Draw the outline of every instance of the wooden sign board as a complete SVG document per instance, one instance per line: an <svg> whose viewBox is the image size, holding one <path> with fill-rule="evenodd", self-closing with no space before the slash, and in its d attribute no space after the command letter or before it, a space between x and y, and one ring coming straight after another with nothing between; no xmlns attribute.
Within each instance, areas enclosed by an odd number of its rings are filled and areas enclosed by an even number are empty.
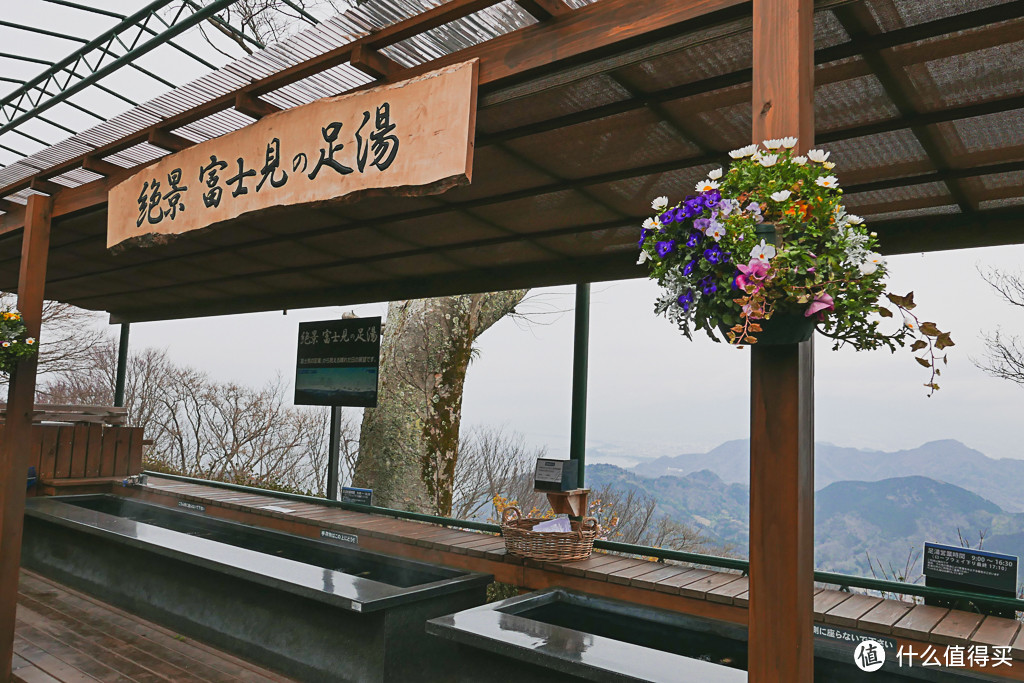
<svg viewBox="0 0 1024 683"><path fill-rule="evenodd" d="M171 236L205 228L271 207L308 205L344 198L351 200L367 192L419 195L436 194L471 180L479 62L473 60L425 74L413 79L311 103L269 115L244 128L165 157L109 190L107 248L127 242L148 245L165 243Z"/></svg>

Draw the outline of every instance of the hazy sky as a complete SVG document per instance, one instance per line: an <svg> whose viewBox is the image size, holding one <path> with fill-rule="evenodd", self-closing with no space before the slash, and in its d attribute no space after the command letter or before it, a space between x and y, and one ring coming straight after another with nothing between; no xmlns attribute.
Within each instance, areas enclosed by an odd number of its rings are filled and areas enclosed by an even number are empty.
<svg viewBox="0 0 1024 683"><path fill-rule="evenodd" d="M979 334L1002 325L1007 332L1024 334L1024 312L1002 304L977 274L977 265L1015 270L1024 258L1024 247L1014 246L892 258L892 292L915 291L920 313L951 332L957 346L949 350L950 363L935 397L926 398L927 373L907 353L832 351L822 336L816 342L816 438L842 445L883 449L910 448L932 439L955 438L994 457L1024 457L1017 444L1024 388L985 376L969 360L983 352ZM701 338L689 343L667 322L651 313L656 287L645 280L593 285L588 444L595 453L646 456L707 450L723 441L747 436L749 353ZM572 288L533 291L529 309L537 312L538 325L505 319L480 338L481 357L470 368L464 407L464 424L501 424L524 433L532 443L547 445L554 454L565 454L568 442L571 372L572 314L567 312L573 304ZM293 374L298 322L334 318L349 307L139 324L132 327L132 347L165 346L176 361L199 367L217 378L257 384ZM0 3L2 19L88 36L97 35L114 21L36 0ZM72 42L0 28L3 51L54 60L76 47ZM141 60L145 66L179 83L201 75L206 68L164 49ZM167 88L127 68L105 82L142 102ZM125 109L121 101L90 89L73 99L110 117ZM49 114L78 129L97 123L63 104ZM219 65L226 61L193 33L179 38L180 42ZM41 66L3 59L0 68L7 77L30 78ZM140 0L99 0L94 6L127 13L141 7ZM8 133L1 141L30 154L41 147L30 140ZM39 121L25 130L55 143L64 135ZM382 315L385 304L356 306L360 315ZM18 156L0 149L0 163L12 163ZM0 94L16 86L3 82Z"/></svg>
<svg viewBox="0 0 1024 683"><path fill-rule="evenodd" d="M919 314L951 332L955 342L937 394L927 398L927 371L916 364L909 353L832 351L825 338L816 337L816 439L841 445L886 450L915 447L929 440L955 438L993 457L1024 457L1017 445L1024 388L985 375L969 361L983 353L982 332L1001 325L1006 332L1024 333L1024 312L1002 302L978 276L977 266L1016 270L1024 255L1022 246L898 256L891 259L891 292L915 291ZM691 343L651 310L657 286L644 280L594 284L592 304L588 447L609 454L644 456L700 451L748 434L749 353L698 337ZM463 424L501 424L524 433L532 444L546 445L557 455L567 450L570 405L573 289L565 287L534 290L527 306L537 324L506 318L479 339L481 354L468 371ZM153 323L132 325L132 347L159 346L168 348L174 360L194 365L221 379L257 383L293 374L298 322L333 318L352 307L339 307ZM355 306L359 315L383 315L385 304ZM223 339L245 340L240 344L210 343Z"/></svg>

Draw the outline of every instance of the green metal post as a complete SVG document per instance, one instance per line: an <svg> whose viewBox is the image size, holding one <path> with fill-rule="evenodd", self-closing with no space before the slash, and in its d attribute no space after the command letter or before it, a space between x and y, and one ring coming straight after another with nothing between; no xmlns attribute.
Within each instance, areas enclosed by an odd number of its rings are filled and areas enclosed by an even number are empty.
<svg viewBox="0 0 1024 683"><path fill-rule="evenodd" d="M570 459L575 460L578 468L578 486L583 489L585 478L585 455L589 335L590 301L590 283L583 283L576 286L572 392L570 442Z"/></svg>
<svg viewBox="0 0 1024 683"><path fill-rule="evenodd" d="M124 321L121 325L116 372L114 399L114 407L123 407L125 400L125 392L126 370L128 354L128 348L130 328L130 323Z"/></svg>

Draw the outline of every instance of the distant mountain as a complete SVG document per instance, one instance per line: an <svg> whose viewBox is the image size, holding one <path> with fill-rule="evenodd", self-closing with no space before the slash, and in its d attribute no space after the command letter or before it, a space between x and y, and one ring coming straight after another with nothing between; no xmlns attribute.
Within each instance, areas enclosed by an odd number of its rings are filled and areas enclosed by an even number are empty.
<svg viewBox="0 0 1024 683"><path fill-rule="evenodd" d="M941 440L927 443L917 448L892 452L876 451L842 447L821 443L815 444L815 489L821 489L839 481L874 481L899 477L922 476L955 484L994 502L1006 511L1024 512L1024 460L990 458L956 440ZM715 473L725 482L749 485L749 442L745 440L728 441L705 454L687 454L671 457L663 457L639 464L631 470L644 477L680 476L706 469Z"/></svg>
<svg viewBox="0 0 1024 683"><path fill-rule="evenodd" d="M958 530L969 543L977 544L979 531L985 533L984 549L1024 557L1024 514L1003 511L999 505L964 488L920 475L869 481L839 481L826 486L815 494L816 566L821 569L871 576L867 553L886 568L902 571L911 550L919 554L925 541L959 545ZM595 490L608 486L627 491L634 488L656 498L659 511L697 527L715 541L736 545L735 549L745 554L749 537L749 488L744 484L728 483L708 469L681 476L642 477L633 472L611 465L591 465L587 469L588 485Z"/></svg>

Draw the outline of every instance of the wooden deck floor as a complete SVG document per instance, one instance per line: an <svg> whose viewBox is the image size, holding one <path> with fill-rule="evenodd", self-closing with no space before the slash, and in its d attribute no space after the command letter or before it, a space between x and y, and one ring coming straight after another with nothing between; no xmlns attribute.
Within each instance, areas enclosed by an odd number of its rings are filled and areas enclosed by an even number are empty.
<svg viewBox="0 0 1024 683"><path fill-rule="evenodd" d="M19 683L93 683L97 681L116 683L203 683L283 683L290 680L203 644L191 640L23 569L20 582L13 665L13 680Z"/></svg>

